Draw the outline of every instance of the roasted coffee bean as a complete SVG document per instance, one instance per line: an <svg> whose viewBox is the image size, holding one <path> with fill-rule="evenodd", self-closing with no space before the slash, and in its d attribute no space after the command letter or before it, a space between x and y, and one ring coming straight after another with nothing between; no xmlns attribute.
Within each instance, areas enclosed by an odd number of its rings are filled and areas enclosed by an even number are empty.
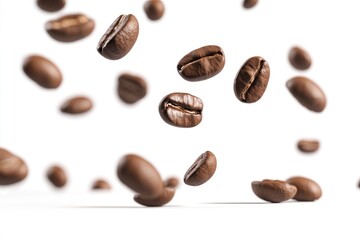
<svg viewBox="0 0 360 240"><path fill-rule="evenodd" d="M144 6L144 10L146 14L149 19L154 21L158 20L163 16L165 11L165 7L163 1L159 0L149 0L145 2Z"/></svg>
<svg viewBox="0 0 360 240"><path fill-rule="evenodd" d="M45 26L47 33L54 39L61 42L72 42L77 41L86 37L90 35L93 31L95 26L95 22L87 16L83 14L68 14L57 19L53 20L47 22Z"/></svg>
<svg viewBox="0 0 360 240"><path fill-rule="evenodd" d="M37 0L37 6L41 9L47 12L56 12L60 10L65 7L66 1L64 0Z"/></svg>
<svg viewBox="0 0 360 240"><path fill-rule="evenodd" d="M55 165L49 168L47 172L47 177L50 182L56 187L61 188L65 186L67 182L67 176L64 169L61 166Z"/></svg>
<svg viewBox="0 0 360 240"><path fill-rule="evenodd" d="M53 62L46 58L42 56L38 55L31 55L24 60L23 66L23 70L26 75L32 80L39 85L44 88L50 89L54 89L59 87L62 81L62 75L59 69Z"/></svg>
<svg viewBox="0 0 360 240"><path fill-rule="evenodd" d="M286 86L291 93L297 100L299 103L311 111L317 112L321 112L325 109L327 100L324 92L315 82L310 79L305 77L299 76L292 78L286 82Z"/></svg>
<svg viewBox="0 0 360 240"><path fill-rule="evenodd" d="M93 106L93 104L90 98L83 96L77 96L67 100L62 104L60 108L61 112L69 114L79 114L87 112L91 110Z"/></svg>
<svg viewBox="0 0 360 240"><path fill-rule="evenodd" d="M197 158L196 160L190 167L185 174L184 179L185 184L192 186L198 186L203 184L209 180L214 174L216 170L217 165L217 161L215 156L212 152L208 151L206 151Z"/></svg>
<svg viewBox="0 0 360 240"><path fill-rule="evenodd" d="M145 96L147 92L147 84L145 80L142 77L131 74L123 74L118 77L118 88L117 90L119 98L126 103L131 104L132 104L145 97Z"/></svg>
<svg viewBox="0 0 360 240"><path fill-rule="evenodd" d="M92 188L92 189L97 190L110 190L111 188L110 184L106 181L102 179L98 179L93 183Z"/></svg>
<svg viewBox="0 0 360 240"><path fill-rule="evenodd" d="M164 186L167 187L175 188L179 185L179 181L178 178L174 177L171 177L167 178L164 182Z"/></svg>
<svg viewBox="0 0 360 240"><path fill-rule="evenodd" d="M181 77L189 81L199 81L208 79L220 73L224 66L225 62L225 58L223 50L218 46L213 45L209 45L194 50L185 55L179 62L177 66L177 70Z"/></svg>
<svg viewBox="0 0 360 240"><path fill-rule="evenodd" d="M134 200L138 203L142 205L152 207L156 207L164 205L171 201L173 198L175 193L175 189L171 187L164 187L161 194L158 196L154 198L151 198L145 197L142 195L138 194L134 196Z"/></svg>
<svg viewBox="0 0 360 240"><path fill-rule="evenodd" d="M314 140L302 139L304 140L299 140L297 144L297 148L302 152L307 153L311 153L315 152L319 149L320 145L320 142L318 140Z"/></svg>
<svg viewBox="0 0 360 240"><path fill-rule="evenodd" d="M270 75L270 69L268 64L266 60L261 57L256 56L248 59L241 67L235 78L234 83L234 91L236 96L241 102L248 103L253 103L258 101L263 95L267 87Z"/></svg>
<svg viewBox="0 0 360 240"><path fill-rule="evenodd" d="M300 47L296 47L296 46L290 49L288 58L291 65L295 68L299 70L305 70L309 68L310 68L312 61L310 56L307 51Z"/></svg>
<svg viewBox="0 0 360 240"><path fill-rule="evenodd" d="M318 183L317 184L314 180L304 177L300 176L296 176L288 179L287 182L288 183L296 187L297 188L297 192L295 196L292 198L298 201L314 201L318 199L322 196L322 192L321 188Z"/></svg>
<svg viewBox="0 0 360 240"><path fill-rule="evenodd" d="M97 51L104 57L111 60L116 60L120 59L126 55L133 47L137 39L139 32L139 25L136 17L131 14L127 15L123 14L118 17L112 24L105 33L100 40L97 47Z"/></svg>
<svg viewBox="0 0 360 240"><path fill-rule="evenodd" d="M202 120L202 116L203 104L201 99L188 93L184 93L176 92L177 93L172 93L164 97L161 101L159 107L159 111L160 115L165 122L169 124L174 126L187 128L197 126Z"/></svg>
<svg viewBox="0 0 360 240"><path fill-rule="evenodd" d="M161 195L164 188L162 180L159 173L153 165L149 162L140 156L133 154L128 154L123 156L118 165L117 170L117 175L120 181L128 187L143 197L143 198L152 199L159 197Z"/></svg>
<svg viewBox="0 0 360 240"><path fill-rule="evenodd" d="M25 179L28 174L28 168L25 162L19 157L15 155L7 150L3 148L0 148L0 185L9 185L17 183Z"/></svg>
<svg viewBox="0 0 360 240"><path fill-rule="evenodd" d="M252 184L252 189L255 194L256 195L260 198L266 201L274 203L279 203L293 198L297 192L297 188L294 186L284 181L278 180L272 180L266 179L262 181L253 181Z"/></svg>
<svg viewBox="0 0 360 240"><path fill-rule="evenodd" d="M248 9L254 7L258 2L258 0L244 0L243 5L244 8Z"/></svg>

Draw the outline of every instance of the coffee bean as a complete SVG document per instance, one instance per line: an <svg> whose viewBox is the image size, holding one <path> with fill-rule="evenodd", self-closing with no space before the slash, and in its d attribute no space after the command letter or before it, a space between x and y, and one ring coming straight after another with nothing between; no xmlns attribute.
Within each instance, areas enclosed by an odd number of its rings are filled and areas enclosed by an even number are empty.
<svg viewBox="0 0 360 240"><path fill-rule="evenodd" d="M98 179L93 183L92 188L94 190L110 190L111 188L110 184L106 181L102 179Z"/></svg>
<svg viewBox="0 0 360 240"><path fill-rule="evenodd" d="M297 100L299 103L311 111L317 112L321 112L325 109L327 100L324 92L315 82L310 79L305 77L299 76L292 78L286 82L286 86L291 93Z"/></svg>
<svg viewBox="0 0 360 240"><path fill-rule="evenodd" d="M236 76L234 83L234 91L236 96L241 102L248 103L253 103L258 101L263 95L267 87L270 75L270 69L268 64L266 60L261 57L256 56L248 59L242 66Z"/></svg>
<svg viewBox="0 0 360 240"><path fill-rule="evenodd" d="M139 32L139 25L136 17L131 14L127 15L123 14L118 17L112 24L105 33L100 40L97 47L97 51L104 57L111 60L116 60L120 59L126 55L133 47L137 39Z"/></svg>
<svg viewBox="0 0 360 240"><path fill-rule="evenodd" d="M126 103L131 104L132 104L145 97L145 96L147 92L147 86L146 82L142 77L131 74L123 74L119 76L118 81L118 88L117 90L119 98Z"/></svg>
<svg viewBox="0 0 360 240"><path fill-rule="evenodd" d="M5 149L4 148L0 148L0 185L9 185L17 183L23 180L27 177L28 173L28 168L25 162L21 158L17 156Z"/></svg>
<svg viewBox="0 0 360 240"><path fill-rule="evenodd" d="M304 140L299 140L297 144L297 148L302 152L307 153L311 153L315 152L319 149L320 143L318 140L314 140L302 139Z"/></svg>
<svg viewBox="0 0 360 240"><path fill-rule="evenodd" d="M296 195L292 198L298 201L314 201L318 199L322 196L322 192L321 188L318 183L317 183L313 180L308 178L299 176L295 176L288 179L287 182L288 183L296 187L297 191Z"/></svg>
<svg viewBox="0 0 360 240"><path fill-rule="evenodd" d="M258 0L244 0L243 5L244 8L248 9L254 7L258 2Z"/></svg>
<svg viewBox="0 0 360 240"><path fill-rule="evenodd" d="M164 182L164 186L166 187L175 188L179 185L179 181L178 178L174 177L171 177L167 178Z"/></svg>
<svg viewBox="0 0 360 240"><path fill-rule="evenodd" d="M278 180L272 180L266 179L262 181L253 181L252 184L252 189L255 194L256 195L260 198L266 201L274 203L279 203L293 198L297 192L297 188L294 186L284 181Z"/></svg>
<svg viewBox="0 0 360 240"><path fill-rule="evenodd" d="M47 172L47 177L48 179L55 187L60 188L64 187L66 185L67 181L67 176L64 169L61 166L55 165L49 168Z"/></svg>
<svg viewBox="0 0 360 240"><path fill-rule="evenodd" d="M159 111L160 115L165 122L171 125L179 127L183 127L187 128L197 126L202 120L202 116L203 104L201 99L197 97L190 94L186 93L175 92L167 95L161 101L159 107Z"/></svg>
<svg viewBox="0 0 360 240"><path fill-rule="evenodd" d="M64 0L37 0L37 6L41 9L47 12L56 12L60 10L65 7L66 1Z"/></svg>
<svg viewBox="0 0 360 240"><path fill-rule="evenodd" d="M181 77L189 81L199 81L208 79L220 73L224 66L225 62L225 58L223 50L218 46L213 45L209 45L194 50L185 55L179 62L177 66L177 70Z"/></svg>
<svg viewBox="0 0 360 240"><path fill-rule="evenodd" d="M120 181L128 187L134 191L142 196L143 198L152 199L159 197L161 195L164 188L162 180L159 173L153 165L149 162L140 156L133 154L128 154L123 156L118 165L117 170L117 175Z"/></svg>
<svg viewBox="0 0 360 240"><path fill-rule="evenodd" d="M145 2L144 6L144 10L146 14L149 19L155 21L160 19L163 15L165 11L165 7L163 1L159 0L149 0Z"/></svg>
<svg viewBox="0 0 360 240"><path fill-rule="evenodd" d="M299 70L305 70L309 68L310 68L312 61L310 56L307 51L300 47L296 47L296 46L290 49L288 58L291 65L295 68Z"/></svg>
<svg viewBox="0 0 360 240"><path fill-rule="evenodd" d="M134 200L139 204L151 207L156 207L164 205L171 201L173 198L175 193L175 189L171 187L164 187L160 195L154 198L149 198L142 195L138 194L134 196Z"/></svg>
<svg viewBox="0 0 360 240"><path fill-rule="evenodd" d="M53 62L46 58L42 56L38 55L31 55L24 60L23 66L23 70L26 75L32 80L39 85L44 88L50 89L54 89L59 87L62 81L62 75L59 69Z"/></svg>
<svg viewBox="0 0 360 240"><path fill-rule="evenodd" d="M48 21L45 26L47 33L54 39L61 42L72 42L77 41L86 37L90 35L93 31L95 26L95 22L87 16L83 14L69 14L64 16L63 16L54 20Z"/></svg>
<svg viewBox="0 0 360 240"><path fill-rule="evenodd" d="M212 152L208 151L206 151L197 158L196 160L190 167L185 174L184 179L185 184L192 186L198 186L203 184L209 180L214 174L216 170L217 165L217 161L215 156Z"/></svg>
<svg viewBox="0 0 360 240"><path fill-rule="evenodd" d="M91 110L93 106L93 104L90 98L83 96L77 96L67 100L62 104L60 108L61 112L69 114L79 114L87 112Z"/></svg>

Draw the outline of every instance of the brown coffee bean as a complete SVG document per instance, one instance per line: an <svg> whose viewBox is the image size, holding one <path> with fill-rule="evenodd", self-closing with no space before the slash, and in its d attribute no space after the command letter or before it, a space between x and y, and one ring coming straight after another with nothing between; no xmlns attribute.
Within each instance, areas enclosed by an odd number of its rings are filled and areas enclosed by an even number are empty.
<svg viewBox="0 0 360 240"><path fill-rule="evenodd" d="M198 186L203 184L209 180L214 174L216 170L217 165L217 161L215 156L212 152L208 151L206 151L206 152L200 155L196 160L190 167L185 174L184 179L185 184L192 186Z"/></svg>
<svg viewBox="0 0 360 240"><path fill-rule="evenodd" d="M300 47L296 47L296 46L290 49L288 58L291 65L295 68L299 70L305 70L311 67L312 60L310 56L307 51Z"/></svg>
<svg viewBox="0 0 360 240"><path fill-rule="evenodd" d="M92 188L94 190L110 190L111 188L110 184L105 180L103 179L98 179L93 183Z"/></svg>
<svg viewBox="0 0 360 240"><path fill-rule="evenodd" d="M91 110L93 106L93 104L90 98L83 96L76 96L78 97L74 97L67 100L62 104L60 108L61 112L69 114L81 114L87 112Z"/></svg>
<svg viewBox="0 0 360 240"><path fill-rule="evenodd" d="M117 90L119 98L126 103L131 104L132 104L138 101L146 96L147 92L147 84L145 80L142 77L131 74L121 74L118 78L118 88Z"/></svg>
<svg viewBox="0 0 360 240"><path fill-rule="evenodd" d="M243 7L247 9L254 7L258 2L258 0L244 0L243 3Z"/></svg>
<svg viewBox="0 0 360 240"><path fill-rule="evenodd" d="M123 14L118 17L112 24L105 33L100 40L97 47L97 51L104 57L111 60L116 60L120 59L126 55L133 47L137 39L139 32L139 25L136 17L131 14L127 15Z"/></svg>
<svg viewBox="0 0 360 240"><path fill-rule="evenodd" d="M61 166L55 165L49 168L47 172L47 177L48 179L55 187L60 188L64 187L66 185L67 181L67 176L64 169Z"/></svg>
<svg viewBox="0 0 360 240"><path fill-rule="evenodd" d="M321 188L318 183L317 183L313 180L308 178L299 176L295 176L288 179L287 182L288 183L296 187L297 191L296 195L292 198L298 201L314 201L318 199L322 196L322 192Z"/></svg>
<svg viewBox="0 0 360 240"><path fill-rule="evenodd" d="M37 6L44 11L49 12L55 12L59 11L65 7L66 1L64 0L37 0Z"/></svg>
<svg viewBox="0 0 360 240"><path fill-rule="evenodd" d="M95 26L95 22L87 16L83 14L68 14L57 19L48 21L45 26L47 33L54 39L61 42L72 42L77 41L86 37L90 35L93 31Z"/></svg>
<svg viewBox="0 0 360 240"><path fill-rule="evenodd" d="M0 185L9 185L17 183L23 180L27 177L28 173L28 168L25 162L19 157L15 155L7 150L3 148L0 148Z"/></svg>
<svg viewBox="0 0 360 240"><path fill-rule="evenodd" d="M171 93L164 97L161 101L159 105L159 111L160 115L165 122L173 126L188 128L197 126L202 120L202 114L203 104L201 99L197 97L187 93Z"/></svg>
<svg viewBox="0 0 360 240"><path fill-rule="evenodd" d="M298 102L309 110L315 112L321 112L325 109L327 100L324 92L315 82L308 78L300 76L292 78L286 82L286 86L292 95L295 97Z"/></svg>
<svg viewBox="0 0 360 240"><path fill-rule="evenodd" d="M154 21L158 20L163 16L165 11L165 7L163 1L159 0L149 0L144 3L144 10L146 14L149 19Z"/></svg>
<svg viewBox="0 0 360 240"><path fill-rule="evenodd" d="M143 197L143 198L152 199L159 197L162 193L164 186L161 178L159 173L153 165L149 162L140 156L133 154L128 154L123 156L118 165L117 170L117 175L120 181L128 187Z"/></svg>
<svg viewBox="0 0 360 240"><path fill-rule="evenodd" d="M267 87L270 75L270 69L268 64L266 60L261 57L256 56L248 59L242 66L236 76L234 82L234 89L235 95L241 102L248 103L253 103L258 101L263 95Z"/></svg>
<svg viewBox="0 0 360 240"><path fill-rule="evenodd" d="M302 152L307 153L311 153L315 152L319 149L320 145L320 142L318 140L314 140L302 139L304 140L299 140L297 144L297 148Z"/></svg>
<svg viewBox="0 0 360 240"><path fill-rule="evenodd" d="M164 186L167 187L176 188L179 184L179 179L175 177L171 177L167 178L164 182Z"/></svg>
<svg viewBox="0 0 360 240"><path fill-rule="evenodd" d="M26 75L32 80L40 86L44 88L50 89L54 89L59 87L62 81L62 76L61 72L57 66L53 62L46 58L42 56L38 55L31 55L24 60L23 65L23 70Z"/></svg>
<svg viewBox="0 0 360 240"><path fill-rule="evenodd" d="M256 195L260 198L266 201L274 203L279 203L293 198L297 192L297 188L294 186L284 181L278 180L272 180L266 179L262 181L253 181L252 184L252 189L255 194Z"/></svg>
<svg viewBox="0 0 360 240"><path fill-rule="evenodd" d="M213 45L209 45L194 50L185 55L179 62L177 66L177 70L181 77L189 81L199 81L208 79L220 73L224 66L225 62L225 58L223 50L218 46Z"/></svg>
<svg viewBox="0 0 360 240"><path fill-rule="evenodd" d="M154 207L158 207L166 204L172 200L174 196L175 192L175 189L171 187L164 187L160 195L154 198L151 198L145 197L142 195L138 194L134 196L134 200L138 203L145 206Z"/></svg>

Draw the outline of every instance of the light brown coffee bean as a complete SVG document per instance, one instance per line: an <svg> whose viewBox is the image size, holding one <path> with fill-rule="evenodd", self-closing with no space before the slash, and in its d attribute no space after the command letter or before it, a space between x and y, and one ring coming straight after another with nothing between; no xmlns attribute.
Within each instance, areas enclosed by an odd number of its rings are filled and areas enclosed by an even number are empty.
<svg viewBox="0 0 360 240"><path fill-rule="evenodd" d="M296 187L297 188L297 192L295 196L292 198L298 201L314 201L318 199L322 196L322 190L318 183L317 183L313 180L305 177L299 176L295 176L288 179L287 182L288 183Z"/></svg>
<svg viewBox="0 0 360 240"><path fill-rule="evenodd" d="M151 198L145 197L142 195L138 194L134 196L134 200L138 203L145 206L154 207L158 207L166 204L170 202L173 198L175 193L175 189L171 187L164 187L160 195L154 198Z"/></svg>
<svg viewBox="0 0 360 240"><path fill-rule="evenodd" d="M54 165L49 168L47 172L47 177L48 179L55 187L60 188L64 187L67 183L67 176L65 171L62 167L58 165Z"/></svg>
<svg viewBox="0 0 360 240"><path fill-rule="evenodd" d="M110 190L111 188L111 186L106 180L102 179L98 179L93 183L92 188L94 190Z"/></svg>
<svg viewBox="0 0 360 240"><path fill-rule="evenodd" d="M136 102L145 97L147 93L147 84L145 80L141 77L133 74L121 74L118 78L118 85L117 92L120 99L126 103L131 104L135 103Z"/></svg>
<svg viewBox="0 0 360 240"><path fill-rule="evenodd" d="M44 11L49 12L55 12L59 11L65 7L66 1L64 0L37 0L36 2L38 7Z"/></svg>
<svg viewBox="0 0 360 240"><path fill-rule="evenodd" d="M251 186L254 193L260 198L266 201L274 203L278 203L292 199L295 195L297 191L296 187L284 181L278 180L273 180L265 179L262 181L253 181Z"/></svg>
<svg viewBox="0 0 360 240"><path fill-rule="evenodd" d="M291 65L295 68L299 70L306 70L310 68L312 61L311 57L310 56L306 50L300 47L296 46L295 46L290 49L288 58Z"/></svg>
<svg viewBox="0 0 360 240"><path fill-rule="evenodd" d="M163 1L159 0L148 0L144 3L144 7L143 7L146 14L149 19L155 21L161 19L161 18L164 14L165 10L165 7Z"/></svg>
<svg viewBox="0 0 360 240"><path fill-rule="evenodd" d="M319 149L320 145L320 142L318 140L302 139L303 140L299 140L297 144L297 149L298 147L299 151L306 153L311 153L315 152Z"/></svg>
<svg viewBox="0 0 360 240"><path fill-rule="evenodd" d="M62 104L60 108L61 112L69 114L80 114L85 113L91 110L93 106L93 104L90 98L83 96L75 96L77 97L73 97L67 100Z"/></svg>
<svg viewBox="0 0 360 240"><path fill-rule="evenodd" d="M9 151L3 148L0 148L0 185L9 185L17 183L23 180L27 177L28 173L28 168L25 162L19 157L15 155Z"/></svg>
<svg viewBox="0 0 360 240"><path fill-rule="evenodd" d="M215 156L212 152L208 151L206 151L197 158L196 160L190 167L185 174L184 179L185 184L192 186L198 186L203 184L209 180L214 174L216 170L217 166L217 161Z"/></svg>

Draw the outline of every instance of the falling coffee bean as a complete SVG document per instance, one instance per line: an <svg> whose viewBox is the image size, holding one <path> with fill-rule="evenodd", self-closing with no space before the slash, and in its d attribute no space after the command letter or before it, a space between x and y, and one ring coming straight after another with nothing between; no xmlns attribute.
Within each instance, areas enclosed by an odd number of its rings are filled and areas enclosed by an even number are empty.
<svg viewBox="0 0 360 240"><path fill-rule="evenodd" d="M48 179L55 187L60 188L64 187L66 185L67 181L67 176L64 169L61 166L55 165L49 168L47 172L47 177Z"/></svg>
<svg viewBox="0 0 360 240"><path fill-rule="evenodd" d="M72 42L77 41L84 38L88 36L93 32L95 25L94 20L83 14L68 14L57 19L53 20L47 22L45 26L47 33L54 39L61 42Z"/></svg>
<svg viewBox="0 0 360 240"><path fill-rule="evenodd" d="M263 95L267 87L270 75L270 69L268 64L266 60L261 57L256 56L248 59L242 66L236 76L234 82L234 89L235 95L241 102L248 103L253 103L258 101Z"/></svg>
<svg viewBox="0 0 360 240"><path fill-rule="evenodd" d="M23 180L27 177L28 173L28 168L25 162L19 157L15 155L7 150L3 148L0 148L0 185L9 185L17 183Z"/></svg>
<svg viewBox="0 0 360 240"><path fill-rule="evenodd" d="M297 148L302 152L307 153L311 153L315 152L319 149L320 145L320 142L318 140L314 140L302 139L304 140L299 140L297 144Z"/></svg>
<svg viewBox="0 0 360 240"><path fill-rule="evenodd" d="M317 183L313 180L308 178L299 176L295 176L288 179L287 182L288 183L296 187L297 191L296 195L292 198L298 201L314 201L318 199L322 196L322 192L321 188L318 183Z"/></svg>
<svg viewBox="0 0 360 240"><path fill-rule="evenodd" d="M307 51L300 47L296 47L296 46L290 49L288 58L291 65L295 68L299 70L305 70L309 68L310 68L312 61L310 56Z"/></svg>
<svg viewBox="0 0 360 240"><path fill-rule="evenodd" d="M112 24L105 33L100 40L97 47L97 51L104 57L110 60L117 60L123 58L133 47L138 37L139 31L139 25L136 17L131 14L127 15L123 14L118 17Z"/></svg>
<svg viewBox="0 0 360 240"><path fill-rule="evenodd" d="M64 0L37 0L36 2L38 7L44 11L49 12L55 12L59 11L65 7L66 1Z"/></svg>
<svg viewBox="0 0 360 240"><path fill-rule="evenodd" d="M163 16L165 11L165 7L163 1L159 0L149 0L144 3L144 10L146 14L149 19L154 21L158 20Z"/></svg>
<svg viewBox="0 0 360 240"><path fill-rule="evenodd" d="M243 7L247 9L254 7L258 2L258 0L244 0L243 3Z"/></svg>
<svg viewBox="0 0 360 240"><path fill-rule="evenodd" d="M203 184L209 180L214 174L216 170L217 165L217 161L215 156L212 152L208 151L206 151L197 158L196 160L190 167L185 174L184 179L185 184L192 186L198 186Z"/></svg>
<svg viewBox="0 0 360 240"><path fill-rule="evenodd" d="M175 177L171 177L167 178L164 182L164 186L167 187L176 188L179 184L179 179Z"/></svg>
<svg viewBox="0 0 360 240"><path fill-rule="evenodd" d="M196 126L202 121L202 117L203 103L201 99L188 93L183 93L178 92L169 94L162 99L159 105L159 111L160 115L165 122L169 124L174 126L187 128Z"/></svg>
<svg viewBox="0 0 360 240"><path fill-rule="evenodd" d="M70 99L69 99L62 104L60 108L61 112L69 114L81 114L87 112L91 110L93 106L93 104L90 98L83 96L78 96Z"/></svg>
<svg viewBox="0 0 360 240"><path fill-rule="evenodd" d="M136 102L145 97L145 96L147 92L147 84L145 80L142 77L131 74L121 74L118 78L118 88L117 90L119 98L126 103L131 104L135 103Z"/></svg>
<svg viewBox="0 0 360 240"><path fill-rule="evenodd" d="M26 75L32 80L40 86L44 88L50 89L54 89L59 87L62 81L62 74L58 67L53 62L46 58L42 56L38 55L31 55L24 60L23 65L23 70Z"/></svg>
<svg viewBox="0 0 360 240"><path fill-rule="evenodd" d="M93 183L92 188L94 190L110 190L111 188L110 184L106 181L102 179L98 179Z"/></svg>
<svg viewBox="0 0 360 240"><path fill-rule="evenodd" d="M295 195L297 191L296 187L284 181L278 180L272 180L266 179L262 181L253 181L252 184L252 189L255 194L256 195L260 198L266 201L274 203L278 203L292 199Z"/></svg>
<svg viewBox="0 0 360 240"><path fill-rule="evenodd" d="M175 189L171 187L164 187L161 194L158 196L154 198L152 198L144 197L143 195L139 194L138 194L134 196L134 200L138 203L145 206L154 207L158 207L166 204L172 200L174 196L175 192Z"/></svg>

